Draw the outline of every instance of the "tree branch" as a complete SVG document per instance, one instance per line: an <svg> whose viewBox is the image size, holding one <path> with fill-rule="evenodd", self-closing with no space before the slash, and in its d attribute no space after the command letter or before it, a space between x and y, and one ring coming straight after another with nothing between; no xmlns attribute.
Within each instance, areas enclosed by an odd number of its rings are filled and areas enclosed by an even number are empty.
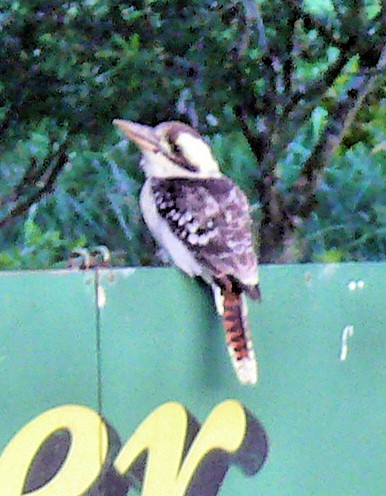
<svg viewBox="0 0 386 496"><path fill-rule="evenodd" d="M352 44L350 40L346 43L338 58L317 81L313 82L307 88L295 92L285 107L279 123L279 127L287 130L283 136L283 144L292 141L298 130L297 126L286 127L285 123L289 120L293 122L303 122L309 118L316 105L325 97L325 95L350 59L357 54L365 58L367 62L376 54L378 60L382 60L379 54L381 50L376 46L372 46L370 55L367 45L363 46L360 39ZM382 70L378 64L376 67L375 72L379 74Z"/></svg>
<svg viewBox="0 0 386 496"><path fill-rule="evenodd" d="M285 55L283 65L283 74L284 86L286 94L289 95L292 93L292 83L295 69L293 59L294 42L295 32L295 28L296 22L298 18L294 11L290 11L288 22L290 29L290 34L288 37L287 42L285 48Z"/></svg>
<svg viewBox="0 0 386 496"><path fill-rule="evenodd" d="M259 6L252 0L245 0L243 1L246 14L246 22L250 27L255 26L257 30L259 38L259 46L263 54L261 60L264 67L262 73L265 83L265 93L263 99L264 111L262 112L272 122L277 118L277 114L276 110L278 101L278 96L276 90L276 76L274 68L274 63L273 50L269 43L263 19L261 15Z"/></svg>
<svg viewBox="0 0 386 496"><path fill-rule="evenodd" d="M308 217L315 203L315 194L321 173L328 164L331 157L347 132L368 95L372 92L383 79L382 72L386 65L386 44L383 49L377 65L377 74L370 76L363 76L357 87L349 89L343 99L337 103L330 116L329 123L320 138L310 157L306 160L298 179L294 184L291 190L294 199L290 204L289 209L292 215L298 216L304 219Z"/></svg>
<svg viewBox="0 0 386 496"><path fill-rule="evenodd" d="M14 101L6 113L1 123L0 124L0 138L4 137L3 136L6 132L17 120L20 109L22 108L24 104L24 100L22 98L18 98L20 99Z"/></svg>
<svg viewBox="0 0 386 496"><path fill-rule="evenodd" d="M235 115L240 125L242 131L258 163L262 160L267 147L267 133L257 133L251 130L248 121L248 116L250 114L243 104L240 104L235 107Z"/></svg>
<svg viewBox="0 0 386 496"><path fill-rule="evenodd" d="M4 227L15 218L27 212L30 207L41 200L43 196L52 192L56 179L68 161L67 149L70 144L66 141L60 145L59 149L55 152L46 157L42 166L39 170L38 174L41 179L45 175L42 186L35 185L34 191L25 199L18 198L15 205L11 209L0 221L0 228ZM27 177L25 174L20 184L16 186L15 191L21 191L25 189L26 183L21 188L21 184L25 183ZM48 170L48 164L52 163L55 164Z"/></svg>
<svg viewBox="0 0 386 496"><path fill-rule="evenodd" d="M301 107L298 111L296 117L300 121L306 119L309 115L309 111L311 108L311 112L315 108L316 102L321 100L325 93L331 86L351 57L355 54L355 50L350 50L347 52L342 52L335 62L334 62L318 80L312 82L303 90L299 90L294 93L289 103L285 107L283 111L283 116L287 119L293 117L290 115L298 104L301 102Z"/></svg>
<svg viewBox="0 0 386 496"><path fill-rule="evenodd" d="M276 128L280 130L276 147L277 157L280 157L289 143L293 141L303 123L309 119L316 106L321 102L337 77L338 77L352 55L343 53L333 65L326 71L325 75L303 92L297 91L285 107ZM286 122L290 122L293 124L288 126Z"/></svg>
<svg viewBox="0 0 386 496"><path fill-rule="evenodd" d="M302 19L304 27L308 30L315 29L324 40L326 44L337 45L338 41L335 35L334 31L327 26L321 21L317 18L306 12L301 1L300 3L295 0L285 0L287 4L291 9L296 17L297 19Z"/></svg>

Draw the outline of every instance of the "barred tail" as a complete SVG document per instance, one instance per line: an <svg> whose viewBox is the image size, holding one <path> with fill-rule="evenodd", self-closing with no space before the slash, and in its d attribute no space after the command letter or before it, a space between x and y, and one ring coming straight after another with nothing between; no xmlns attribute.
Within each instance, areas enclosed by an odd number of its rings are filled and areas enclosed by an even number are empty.
<svg viewBox="0 0 386 496"><path fill-rule="evenodd" d="M258 368L250 332L248 328L247 311L247 306L245 300L245 295L242 293L236 293L229 289L222 289L223 305L223 311L222 318L225 331L229 354L234 368L239 379L242 384L256 384L258 377Z"/></svg>

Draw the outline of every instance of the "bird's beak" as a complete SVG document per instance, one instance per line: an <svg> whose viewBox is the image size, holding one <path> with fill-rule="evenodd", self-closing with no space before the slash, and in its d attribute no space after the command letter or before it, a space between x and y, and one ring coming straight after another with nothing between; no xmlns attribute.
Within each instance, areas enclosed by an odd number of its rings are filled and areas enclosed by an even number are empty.
<svg viewBox="0 0 386 496"><path fill-rule="evenodd" d="M159 141L155 135L152 127L145 125L126 120L116 119L112 123L118 126L123 133L143 151L155 152L159 150Z"/></svg>

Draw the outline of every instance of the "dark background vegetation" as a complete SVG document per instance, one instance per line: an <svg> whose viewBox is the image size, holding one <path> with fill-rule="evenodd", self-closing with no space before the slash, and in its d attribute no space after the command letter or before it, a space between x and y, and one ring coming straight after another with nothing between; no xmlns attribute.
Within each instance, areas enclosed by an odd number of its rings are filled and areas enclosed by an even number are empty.
<svg viewBox="0 0 386 496"><path fill-rule="evenodd" d="M377 260L386 259L386 135L385 75L386 6L379 0L311 0L177 1L141 1L93 0L67 1L0 0L0 167L0 268L45 268L57 265L75 247L105 244L113 251L115 264L144 265L157 263L154 245L142 221L136 200L143 177L137 166L139 152L112 127L113 118L127 118L149 124L177 118L192 125L209 138L224 171L243 187L252 202L255 225L260 231L260 249L262 262Z"/></svg>

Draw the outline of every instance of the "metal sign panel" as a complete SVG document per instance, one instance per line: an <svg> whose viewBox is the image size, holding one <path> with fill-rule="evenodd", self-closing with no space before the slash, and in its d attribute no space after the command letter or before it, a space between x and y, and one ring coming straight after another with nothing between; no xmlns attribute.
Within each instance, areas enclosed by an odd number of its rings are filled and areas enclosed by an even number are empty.
<svg viewBox="0 0 386 496"><path fill-rule="evenodd" d="M173 269L122 269L82 272L28 272L0 274L0 405L0 484L2 495L71 496L124 496L128 494L190 496L264 495L268 496L383 495L386 482L386 369L385 296L386 264L343 264L331 265L264 266L261 270L263 302L250 302L250 322L260 366L260 380L256 387L241 386L235 377L225 349L223 332L207 288Z"/></svg>

